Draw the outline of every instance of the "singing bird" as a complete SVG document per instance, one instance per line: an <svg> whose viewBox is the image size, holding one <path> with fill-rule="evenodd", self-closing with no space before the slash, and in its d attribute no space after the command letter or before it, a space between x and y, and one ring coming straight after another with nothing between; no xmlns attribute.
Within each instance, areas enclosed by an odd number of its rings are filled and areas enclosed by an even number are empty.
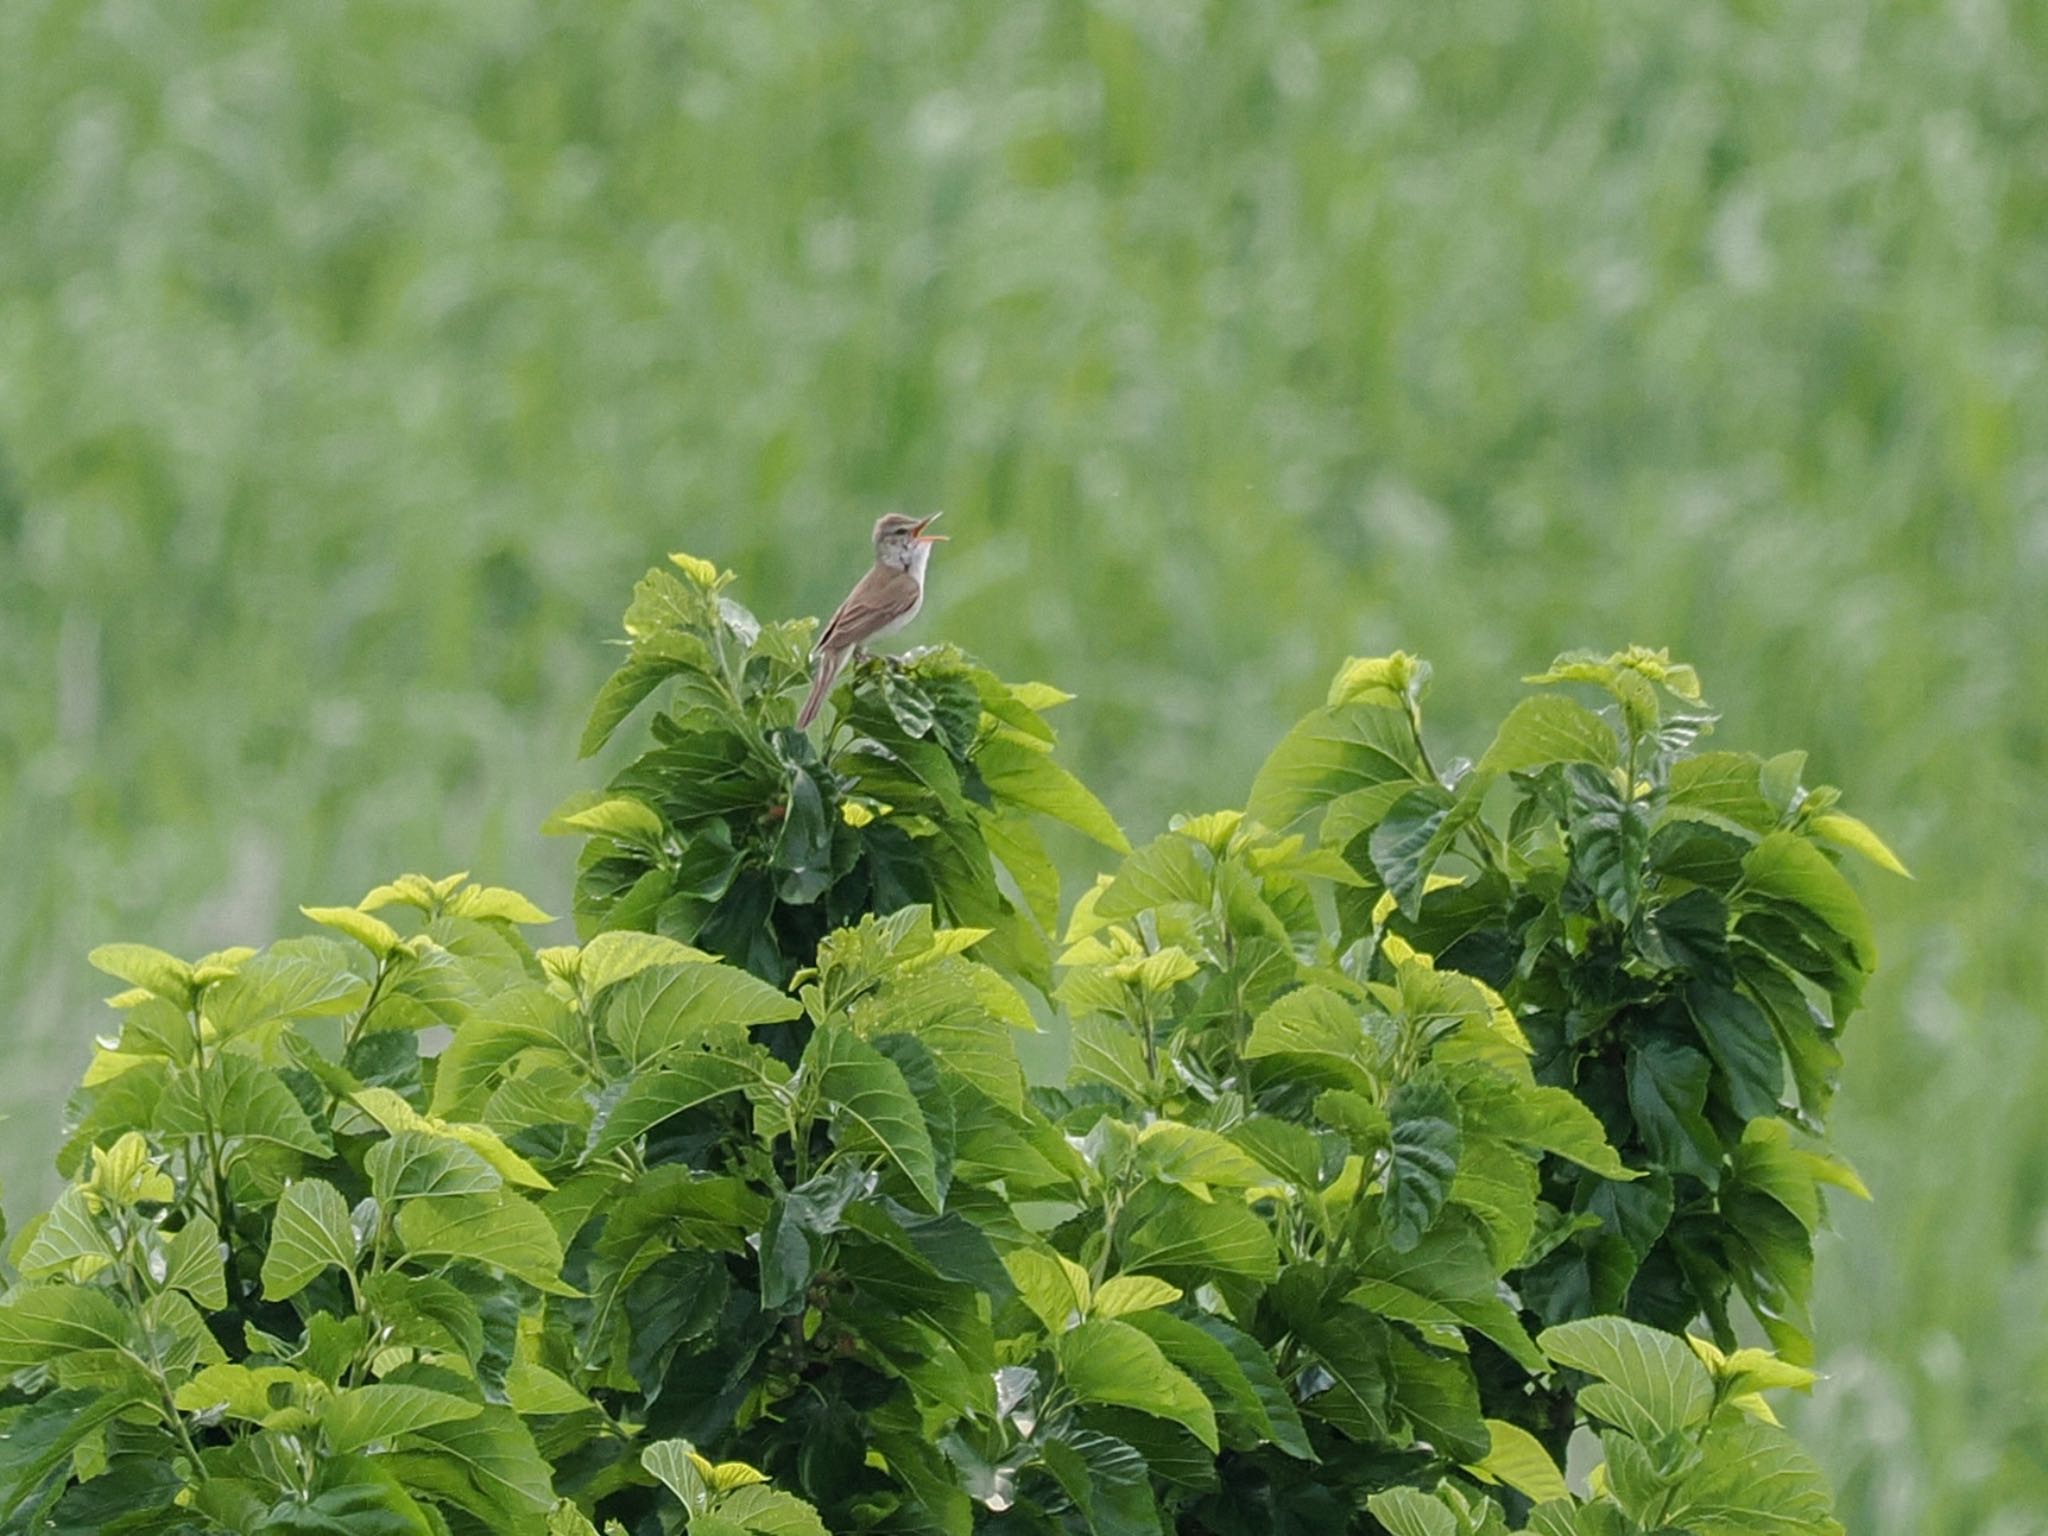
<svg viewBox="0 0 2048 1536"><path fill-rule="evenodd" d="M797 718L798 729L810 726L848 660L864 651L867 644L900 630L918 614L924 598L926 570L934 545L947 537L926 531L941 514L936 512L920 520L899 513L882 516L874 526L875 563L851 591L820 634L813 652L814 683Z"/></svg>

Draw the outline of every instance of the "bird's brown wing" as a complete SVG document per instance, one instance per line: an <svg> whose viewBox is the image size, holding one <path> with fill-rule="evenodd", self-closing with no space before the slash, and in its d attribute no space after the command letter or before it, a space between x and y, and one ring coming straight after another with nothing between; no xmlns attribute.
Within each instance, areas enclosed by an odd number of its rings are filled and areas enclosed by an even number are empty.
<svg viewBox="0 0 2048 1536"><path fill-rule="evenodd" d="M920 596L920 584L909 572L878 563L860 580L819 635L815 649L822 652L851 649L915 608Z"/></svg>

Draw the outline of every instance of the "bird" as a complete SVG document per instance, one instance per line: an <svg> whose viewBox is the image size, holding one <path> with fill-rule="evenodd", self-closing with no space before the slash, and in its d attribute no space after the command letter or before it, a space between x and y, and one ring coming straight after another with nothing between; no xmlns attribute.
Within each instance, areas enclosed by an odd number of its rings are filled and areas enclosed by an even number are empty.
<svg viewBox="0 0 2048 1536"><path fill-rule="evenodd" d="M936 512L920 520L897 512L880 517L873 528L875 563L848 595L821 632L812 653L814 672L812 687L798 715L797 729L810 726L848 660L864 651L866 644L902 629L918 614L924 599L926 570L934 545L948 536L926 531L941 514Z"/></svg>

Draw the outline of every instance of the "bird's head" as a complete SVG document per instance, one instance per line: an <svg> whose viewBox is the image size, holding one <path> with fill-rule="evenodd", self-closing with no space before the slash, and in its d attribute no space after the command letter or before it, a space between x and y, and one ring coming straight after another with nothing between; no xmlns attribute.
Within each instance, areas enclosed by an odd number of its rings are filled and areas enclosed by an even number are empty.
<svg viewBox="0 0 2048 1536"><path fill-rule="evenodd" d="M929 557L931 546L947 536L928 532L929 527L941 514L936 512L921 519L895 513L884 515L875 524L873 537L878 562L906 570L919 569Z"/></svg>

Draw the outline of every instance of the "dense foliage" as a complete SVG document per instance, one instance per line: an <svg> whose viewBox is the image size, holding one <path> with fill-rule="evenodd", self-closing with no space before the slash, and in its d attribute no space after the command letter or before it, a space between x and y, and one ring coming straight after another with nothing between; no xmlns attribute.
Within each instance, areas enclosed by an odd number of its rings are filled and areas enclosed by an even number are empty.
<svg viewBox="0 0 2048 1536"><path fill-rule="evenodd" d="M95 1053L59 1163L73 1185L12 1246L18 1280L0 1302L0 1520L65 1532L587 1533L1078 1532L1722 1533L1835 1531L1826 1483L1759 1394L1811 1381L1804 1307L1823 1184L1858 1187L1823 1136L1840 1032L1874 958L1867 923L1830 850L1891 856L1790 758L1694 751L1709 723L1690 670L1651 653L1565 658L1539 684L1588 686L1599 709L1547 690L1518 705L1476 763L1436 766L1422 736L1425 665L1404 656L1352 662L1259 774L1248 809L1186 818L1135 851L1053 755L1051 688L1008 685L949 648L855 669L818 744L791 729L807 628L755 621L713 567L684 557L643 581L628 616L629 656L597 702L587 749L663 689L646 749L553 822L589 838L574 898L581 944L535 949L522 932L547 916L510 890L405 875L351 907L306 909L325 933L185 961L133 944L100 949L122 1025ZM1122 855L1072 907L1052 966L1060 890L1031 818L1065 820ZM1049 1000L1069 1020L1072 1070L1061 1088L1029 1086L1015 1050ZM1582 1498L1559 1471L1576 1428L1597 1430L1606 1460ZM1753 1312L1776 1352L1740 1346L1731 1300Z"/></svg>

